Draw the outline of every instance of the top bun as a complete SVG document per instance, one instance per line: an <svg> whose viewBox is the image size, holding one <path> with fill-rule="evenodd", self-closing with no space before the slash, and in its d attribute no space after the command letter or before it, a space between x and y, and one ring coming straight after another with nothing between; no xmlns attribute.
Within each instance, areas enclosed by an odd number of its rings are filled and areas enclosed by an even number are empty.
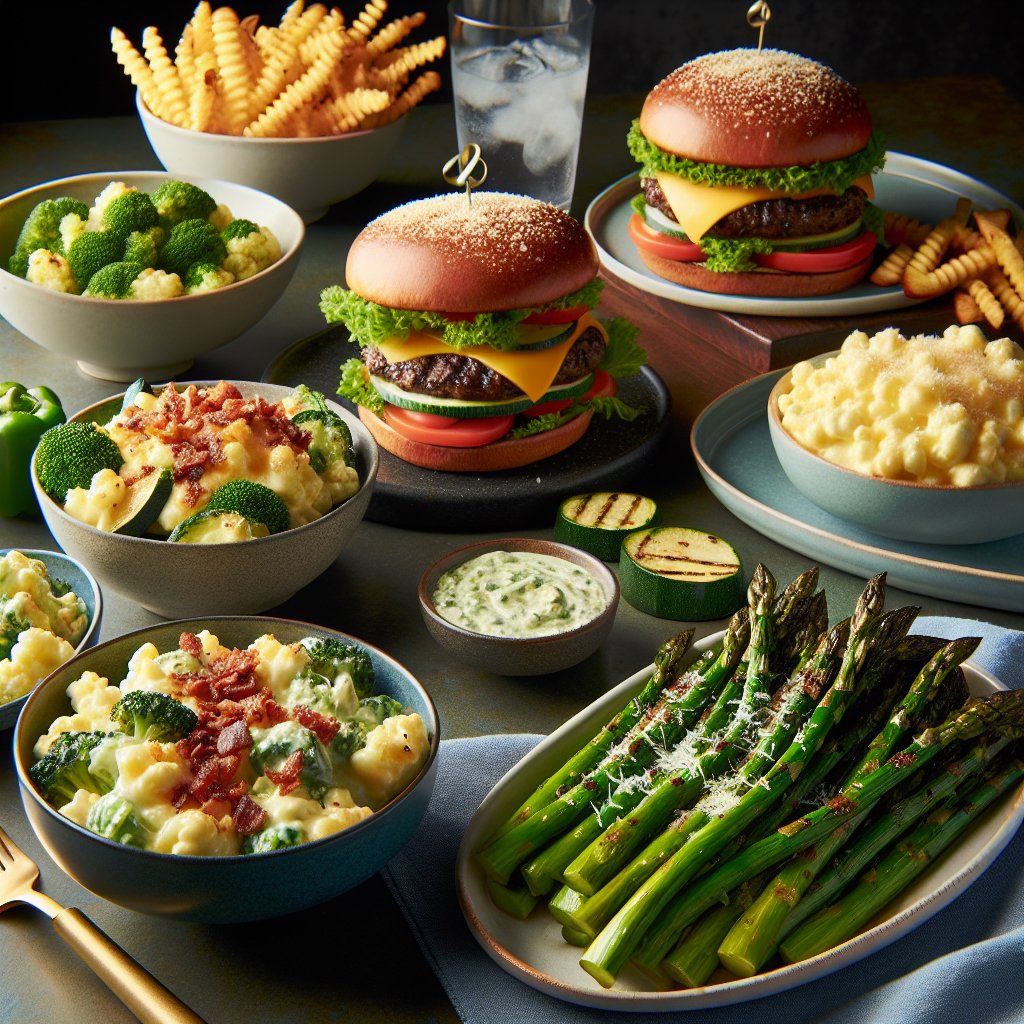
<svg viewBox="0 0 1024 1024"><path fill-rule="evenodd" d="M873 130L868 109L855 87L826 66L796 54L778 50L735 49L700 56L672 72L650 91L639 118L642 133L663 151L698 161L741 167L801 166L844 158L865 147Z"/></svg>
<svg viewBox="0 0 1024 1024"><path fill-rule="evenodd" d="M346 284L356 294L382 305L403 309L460 313L492 312L540 306L586 286L596 276L599 265L594 245L580 223L553 205L520 195L488 192L473 194L470 203L464 193L451 193L404 204L376 218L354 239L346 262Z"/></svg>

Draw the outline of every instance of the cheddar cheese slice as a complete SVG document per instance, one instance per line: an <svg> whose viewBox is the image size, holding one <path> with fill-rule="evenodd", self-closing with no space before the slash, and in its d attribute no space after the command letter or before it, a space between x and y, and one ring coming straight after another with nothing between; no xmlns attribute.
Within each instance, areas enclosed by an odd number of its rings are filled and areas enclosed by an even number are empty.
<svg viewBox="0 0 1024 1024"><path fill-rule="evenodd" d="M738 209L756 202L791 196L784 191L765 188L721 185L711 186L697 183L668 172L657 172L656 177L679 225L691 241L698 241L717 221ZM874 195L873 183L869 174L854 181L871 199ZM829 193L826 188L806 192L792 198L806 198Z"/></svg>
<svg viewBox="0 0 1024 1024"><path fill-rule="evenodd" d="M606 332L598 319L588 312L577 321L575 329L567 339L552 346L538 349L532 348L502 351L483 345L469 347L459 350L460 354L476 359L511 381L533 401L537 401L549 390L569 350L580 335L589 327L597 328L606 338ZM407 339L390 339L376 346L390 363L455 351L436 333L425 331L411 331Z"/></svg>

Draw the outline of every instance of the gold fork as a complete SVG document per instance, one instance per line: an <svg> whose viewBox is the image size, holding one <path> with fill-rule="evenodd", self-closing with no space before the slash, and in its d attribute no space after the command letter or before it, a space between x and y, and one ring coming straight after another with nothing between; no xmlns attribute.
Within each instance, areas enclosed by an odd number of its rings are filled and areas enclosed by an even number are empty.
<svg viewBox="0 0 1024 1024"><path fill-rule="evenodd" d="M144 1024L205 1024L201 1019L77 909L66 908L33 887L39 876L37 864L16 846L4 830L0 827L0 913L17 903L32 905L49 916L57 933L81 958L107 986Z"/></svg>

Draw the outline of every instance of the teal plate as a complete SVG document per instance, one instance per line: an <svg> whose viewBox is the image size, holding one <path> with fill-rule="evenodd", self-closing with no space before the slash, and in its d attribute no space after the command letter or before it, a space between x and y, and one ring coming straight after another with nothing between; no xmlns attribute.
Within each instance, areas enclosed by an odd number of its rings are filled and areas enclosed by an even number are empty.
<svg viewBox="0 0 1024 1024"><path fill-rule="evenodd" d="M755 378L725 393L702 412L691 430L691 446L701 474L715 497L742 521L773 540L825 564L865 578L885 570L890 585L927 596L1003 610L1024 612L1024 534L1001 541L969 545L929 545L886 539L831 515L803 496L788 480L777 458L769 434L767 403L770 391L785 369Z"/></svg>

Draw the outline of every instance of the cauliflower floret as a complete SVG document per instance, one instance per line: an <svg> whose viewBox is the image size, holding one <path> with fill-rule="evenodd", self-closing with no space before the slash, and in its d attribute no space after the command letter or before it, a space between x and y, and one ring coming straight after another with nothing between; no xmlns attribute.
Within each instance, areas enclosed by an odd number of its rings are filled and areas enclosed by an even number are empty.
<svg viewBox="0 0 1024 1024"><path fill-rule="evenodd" d="M181 757L174 743L144 742L129 742L117 747L115 752L118 774L115 790L134 806L137 819L147 828L156 831L178 812L170 800L173 794L188 785L191 775L188 763Z"/></svg>
<svg viewBox="0 0 1024 1024"><path fill-rule="evenodd" d="M69 684L67 691L74 713L67 716L60 716L52 722L48 732L39 738L33 748L34 755L38 759L43 757L59 733L73 731L109 731L113 728L109 716L113 706L122 695L117 686L111 686L107 679L87 670L80 678Z"/></svg>
<svg viewBox="0 0 1024 1024"><path fill-rule="evenodd" d="M239 280L245 279L265 269L280 259L282 254L279 242L268 228L260 227L255 231L240 237L231 237L226 240L227 254L220 266L229 271Z"/></svg>
<svg viewBox="0 0 1024 1024"><path fill-rule="evenodd" d="M31 283L59 292L74 294L79 292L69 265L65 257L48 249L38 249L29 254L26 278Z"/></svg>
<svg viewBox="0 0 1024 1024"><path fill-rule="evenodd" d="M184 294L184 289L180 277L175 273L169 273L160 269L145 268L138 275L131 284L127 298L139 300L155 300L173 298Z"/></svg>
<svg viewBox="0 0 1024 1024"><path fill-rule="evenodd" d="M373 814L370 807L356 805L348 791L342 788L329 790L322 812L314 817L307 826L306 835L307 840L312 841L343 830Z"/></svg>
<svg viewBox="0 0 1024 1024"><path fill-rule="evenodd" d="M300 643L284 645L271 634L265 634L250 644L249 649L257 653L255 677L260 685L268 688L277 702L282 704L286 703L289 688L296 675L309 664L310 659L306 648Z"/></svg>
<svg viewBox="0 0 1024 1024"><path fill-rule="evenodd" d="M100 799L100 794L79 788L70 802L59 808L59 813L76 823L84 827L92 807Z"/></svg>
<svg viewBox="0 0 1024 1024"><path fill-rule="evenodd" d="M33 626L21 632L10 653L10 658L0 661L0 705L25 695L40 681L73 656L75 650L70 643L45 629Z"/></svg>
<svg viewBox="0 0 1024 1024"><path fill-rule="evenodd" d="M202 263L195 264L189 268L185 281L185 290L187 294L191 294L216 290L234 282L235 278L231 272L210 262Z"/></svg>
<svg viewBox="0 0 1024 1024"><path fill-rule="evenodd" d="M218 231L223 231L235 218L229 208L224 204L219 204L207 219Z"/></svg>
<svg viewBox="0 0 1024 1024"><path fill-rule="evenodd" d="M59 227L62 246L64 253L68 252L73 242L79 237L86 232L86 220L76 213L72 212L67 214L61 219Z"/></svg>
<svg viewBox="0 0 1024 1024"><path fill-rule="evenodd" d="M117 196L130 191L136 191L135 187L129 187L126 183L118 181L112 181L96 197L93 205L90 209L86 226L88 231L101 231L104 226L103 217L107 207Z"/></svg>
<svg viewBox="0 0 1024 1024"><path fill-rule="evenodd" d="M196 856L229 856L241 853L241 837L233 830L231 817L227 816L217 819L197 809L186 809L169 818L156 834L151 849L157 852Z"/></svg>
<svg viewBox="0 0 1024 1024"><path fill-rule="evenodd" d="M392 716L368 733L364 747L351 755L349 767L355 779L365 791L367 802L374 806L379 806L397 794L413 777L427 756L429 749L429 739L421 716L416 713Z"/></svg>

